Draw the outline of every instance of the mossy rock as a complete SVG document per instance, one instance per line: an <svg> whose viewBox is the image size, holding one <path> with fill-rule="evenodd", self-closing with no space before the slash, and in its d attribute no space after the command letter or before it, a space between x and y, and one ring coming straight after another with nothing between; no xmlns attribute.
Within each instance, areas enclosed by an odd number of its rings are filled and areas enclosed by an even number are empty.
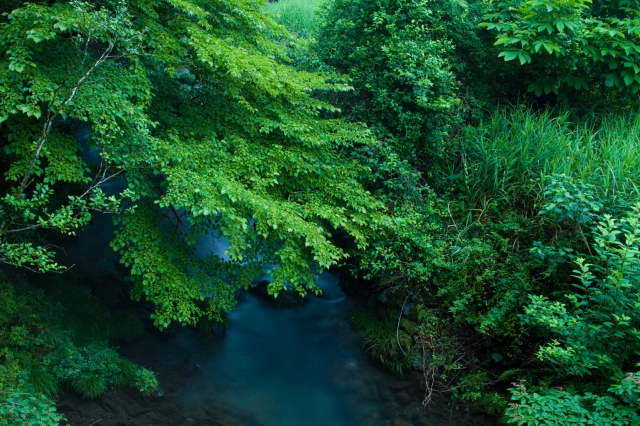
<svg viewBox="0 0 640 426"><path fill-rule="evenodd" d="M400 344L404 349L410 349L413 343L412 339L411 338L408 334L401 330L399 330L398 333L397 337Z"/></svg>
<svg viewBox="0 0 640 426"><path fill-rule="evenodd" d="M403 317L402 317L400 321L400 328L404 331L409 334L413 333L418 327L417 323L414 322L407 318Z"/></svg>

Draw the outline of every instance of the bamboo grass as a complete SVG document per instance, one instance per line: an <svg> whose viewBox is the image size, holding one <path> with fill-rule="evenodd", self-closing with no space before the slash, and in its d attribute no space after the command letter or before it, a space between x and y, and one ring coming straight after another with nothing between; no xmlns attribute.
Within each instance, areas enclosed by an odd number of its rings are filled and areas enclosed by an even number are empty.
<svg viewBox="0 0 640 426"><path fill-rule="evenodd" d="M621 116L593 117L576 125L570 112L555 114L548 111L538 113L519 107L497 108L490 120L475 128L466 128L460 139L460 154L456 168L461 171L470 200L484 203L488 199L503 200L513 203L523 199L538 199L550 176L556 174L563 174L594 186L597 196L604 202L631 201L639 196L640 164L640 116L633 114Z"/></svg>
<svg viewBox="0 0 640 426"><path fill-rule="evenodd" d="M267 7L267 11L273 14L276 21L284 26L295 35L302 38L309 38L318 26L320 18L316 12L318 8L325 0L281 0L279 1L270 3Z"/></svg>

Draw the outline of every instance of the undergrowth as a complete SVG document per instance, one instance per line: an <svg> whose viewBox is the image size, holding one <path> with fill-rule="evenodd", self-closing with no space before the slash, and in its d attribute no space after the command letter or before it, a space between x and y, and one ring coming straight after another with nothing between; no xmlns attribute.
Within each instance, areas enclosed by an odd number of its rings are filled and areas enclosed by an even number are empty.
<svg viewBox="0 0 640 426"><path fill-rule="evenodd" d="M106 345L109 339L133 339L141 334L142 328L139 320L130 314L121 311L113 314L84 288L64 283L48 292L30 287L22 282L8 279L0 273L0 385L0 413L4 413L0 421L0 426L18 424L24 421L37 421L29 424L46 424L57 416L54 411L49 417L49 399L66 386L73 389L85 398L95 398L111 388L129 386L149 395L157 389L157 380L152 372L123 358ZM38 421L38 416L46 416Z"/></svg>
<svg viewBox="0 0 640 426"><path fill-rule="evenodd" d="M458 141L458 152L455 160L449 167L450 172L448 181L457 187L461 196L479 205L493 199L510 204L534 203L541 198L543 190L550 182L550 176L563 174L584 183L593 185L599 200L608 203L617 203L631 200L640 194L640 155L640 116L634 113L618 116L603 116L591 115L580 119L570 112L554 113L548 110L537 112L518 106L499 108L485 121L474 127L467 127Z"/></svg>

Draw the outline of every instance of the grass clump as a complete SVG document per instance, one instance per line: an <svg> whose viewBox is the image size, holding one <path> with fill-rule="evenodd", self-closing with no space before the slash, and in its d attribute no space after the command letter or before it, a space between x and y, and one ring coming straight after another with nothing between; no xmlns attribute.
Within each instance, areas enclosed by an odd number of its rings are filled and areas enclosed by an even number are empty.
<svg viewBox="0 0 640 426"><path fill-rule="evenodd" d="M409 366L407 358L403 354L403 349L399 346L398 342L405 345L405 350L408 350L412 342L410 337L402 331L396 330L396 325L397 317L395 320L384 310L374 310L371 305L367 307L357 307L352 310L349 317L349 321L353 327L357 330L362 338L366 350L376 356L384 365L400 374L407 370ZM402 338L397 338L396 333L402 333Z"/></svg>
<svg viewBox="0 0 640 426"><path fill-rule="evenodd" d="M496 110L488 121L482 123L477 127L467 127L459 141L459 153L449 175L452 180L462 183L463 193L466 198L475 203L491 200L505 201L511 204L535 202L549 183L549 176L564 175L594 187L598 198L605 203L617 203L631 200L639 195L640 145L640 116L633 114L618 116L592 116L577 123L570 111L555 115L551 111L537 112L514 106Z"/></svg>
<svg viewBox="0 0 640 426"><path fill-rule="evenodd" d="M318 8L326 0L279 0L281 1L270 2L267 7L267 11L273 14L276 21L287 28L293 34L301 38L310 38L320 24L320 19L317 13Z"/></svg>

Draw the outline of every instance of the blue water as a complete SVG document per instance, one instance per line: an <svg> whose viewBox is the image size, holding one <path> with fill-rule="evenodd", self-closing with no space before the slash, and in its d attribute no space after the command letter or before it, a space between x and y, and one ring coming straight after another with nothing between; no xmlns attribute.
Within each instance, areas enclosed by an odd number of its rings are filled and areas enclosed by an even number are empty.
<svg viewBox="0 0 640 426"><path fill-rule="evenodd" d="M122 349L123 354L142 364L156 369L161 383L172 382L173 376L179 376L176 366L185 366L185 359L198 366L197 373L173 382L179 384L165 393L167 402L178 406L182 416L197 425L262 426L395 426L488 425L496 422L481 416L470 416L452 406L445 400L437 401L425 409L422 405L424 392L419 386L419 378L402 378L391 373L365 353L360 339L347 322L348 313L357 302L344 295L335 276L324 272L317 283L324 293L299 306L283 307L248 292L239 291L237 308L228 313L227 333L222 337L203 338L188 328L170 340L149 336ZM75 263L73 270L76 275L87 277L123 273L117 266L119 256L108 247L114 228L109 215L96 215L94 219L76 239L65 244L65 264ZM198 242L198 252L224 253L224 241L209 238ZM124 187L122 182L110 182L107 191L116 192Z"/></svg>
<svg viewBox="0 0 640 426"><path fill-rule="evenodd" d="M470 416L451 407L443 399L426 409L422 406L423 392L416 379L407 389L408 378L401 378L391 373L364 353L361 341L345 319L354 302L345 296L333 275L324 273L317 282L323 290L322 297L312 297L308 303L294 307L280 307L250 293L240 292L238 307L229 313L226 336L213 339L203 339L192 331L184 331L170 341L143 342L130 352L138 362L146 358L155 366L165 358L171 364L187 358L198 365L199 371L179 390L168 396L194 424L214 424L256 426L324 426L383 425L394 426L427 425L482 425L491 424L485 417ZM211 423L201 420L205 411L214 418L223 417L227 422Z"/></svg>
<svg viewBox="0 0 640 426"><path fill-rule="evenodd" d="M210 358L202 361L202 375L176 397L186 406L206 404L209 399L223 399L229 404L251 414L256 425L292 426L301 425L353 425L360 412L359 407L354 407L340 390L343 376L356 368L362 358L354 348L349 327L344 320L350 304L337 286L336 279L327 273L320 277L319 286L325 290L322 298L314 298L302 307L282 308L245 293L235 311L229 313L228 333L212 351Z"/></svg>

